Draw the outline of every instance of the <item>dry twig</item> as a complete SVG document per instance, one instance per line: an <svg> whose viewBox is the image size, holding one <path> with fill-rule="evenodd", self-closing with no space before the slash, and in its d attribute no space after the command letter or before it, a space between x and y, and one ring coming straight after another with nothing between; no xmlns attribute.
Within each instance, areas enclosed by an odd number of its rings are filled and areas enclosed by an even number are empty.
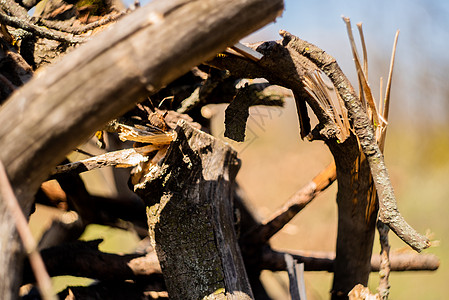
<svg viewBox="0 0 449 300"><path fill-rule="evenodd" d="M110 253L106 253L98 250L98 246L103 240L94 240L92 241L78 241L45 249L40 252L42 256L49 273L53 276L69 275L89 278L101 280L113 280L117 281L124 280L131 280L142 279L151 280L152 276L161 276L161 271L155 251L147 254L130 254L122 255ZM25 269L24 276L24 282L32 282L33 278L30 274L29 270Z"/></svg>

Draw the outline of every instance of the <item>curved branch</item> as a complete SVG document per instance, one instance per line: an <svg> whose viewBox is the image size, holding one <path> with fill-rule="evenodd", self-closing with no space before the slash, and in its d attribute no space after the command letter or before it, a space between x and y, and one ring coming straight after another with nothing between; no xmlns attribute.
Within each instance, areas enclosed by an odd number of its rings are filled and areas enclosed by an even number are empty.
<svg viewBox="0 0 449 300"><path fill-rule="evenodd" d="M331 80L344 102L363 151L368 161L379 198L379 219L390 227L394 233L415 250L419 252L430 246L430 241L424 236L420 234L407 223L398 210L393 188L389 178L388 172L384 162L384 158L378 146L374 137L374 131L366 114L361 106L352 86L338 65L335 59L316 46L298 38L285 31L281 31L280 34L289 45L299 53L309 59L319 67Z"/></svg>

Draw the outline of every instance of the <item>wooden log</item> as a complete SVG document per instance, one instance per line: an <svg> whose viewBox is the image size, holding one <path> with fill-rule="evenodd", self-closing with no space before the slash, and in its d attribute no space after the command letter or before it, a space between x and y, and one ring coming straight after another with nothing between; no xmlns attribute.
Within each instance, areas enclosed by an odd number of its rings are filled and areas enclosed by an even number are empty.
<svg viewBox="0 0 449 300"><path fill-rule="evenodd" d="M370 169L366 160L361 161L361 154L356 138L353 134L341 144L334 134L339 130L334 122L316 100L305 92L302 83L302 79L307 72L311 73L317 69L311 62L297 52L288 40L281 43L269 42L252 46L265 56L257 65L246 63L240 59L231 57L216 58L209 63L227 69L235 76L240 76L244 78L251 78L258 77L267 79L273 84L278 84L285 87L291 88L298 100L306 100L321 123L313 130L319 133L320 138L325 141L335 158L338 187L337 201L339 214L338 219L337 256L335 263L335 280L333 298L341 294L344 298L350 290L358 283L367 284L370 271L370 262L375 229L375 214L366 219L366 213L368 194L370 187Z"/></svg>
<svg viewBox="0 0 449 300"><path fill-rule="evenodd" d="M59 62L43 71L13 95L0 109L0 118L3 122L0 128L0 159L4 162L10 181L26 215L30 212L34 195L53 167L57 165L69 151L84 141L96 130L100 129L108 121L126 112L139 100L163 87L196 65L237 42L241 38L272 21L279 15L283 8L283 0L207 0L201 1L183 0L163 1L155 1L125 17L90 41L68 54ZM2 215L0 226L3 232L0 242L3 246L0 261L5 262L0 272L0 278L12 278L0 282L0 293L4 299L16 298L20 266L20 253L13 223L7 216Z"/></svg>
<svg viewBox="0 0 449 300"><path fill-rule="evenodd" d="M160 262L166 283L170 299L253 299L234 229L234 215L232 207L233 183L240 165L237 154L232 148L211 136L192 127L181 119L176 130L177 136L158 170L153 170L153 175L138 192L148 205L147 212L151 238Z"/></svg>

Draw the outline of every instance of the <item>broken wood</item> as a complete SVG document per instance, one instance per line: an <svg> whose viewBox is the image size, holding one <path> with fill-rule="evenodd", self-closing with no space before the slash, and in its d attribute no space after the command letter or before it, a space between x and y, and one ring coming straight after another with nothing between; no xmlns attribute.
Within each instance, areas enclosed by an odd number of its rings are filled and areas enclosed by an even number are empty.
<svg viewBox="0 0 449 300"><path fill-rule="evenodd" d="M356 134L358 138L363 152L369 164L372 175L379 199L379 219L390 227L393 232L411 247L415 250L419 252L430 246L430 241L424 236L420 234L407 223L403 218L398 209L392 185L384 162L384 158L374 136L374 132L367 115L362 108L360 101L356 95L352 86L339 67L335 59L317 47L296 37L285 31L281 31L281 34L288 43L299 53L310 59L314 63L330 78L344 102L353 125Z"/></svg>
<svg viewBox="0 0 449 300"><path fill-rule="evenodd" d="M323 170L307 184L299 190L277 211L266 221L265 221L246 234L245 243L249 239L251 243L258 244L262 244L267 243L272 236L278 232L317 196L318 194L326 189L336 180L336 168L335 163L332 163Z"/></svg>
<svg viewBox="0 0 449 300"><path fill-rule="evenodd" d="M151 238L162 268L170 299L249 299L253 299L234 228L234 211L232 207L232 200L234 180L240 165L236 152L227 145L207 134L191 127L181 119L176 130L176 136L160 166L137 192L148 205L147 212Z"/></svg>
<svg viewBox="0 0 449 300"><path fill-rule="evenodd" d="M273 84L277 84L292 89L298 105L305 101L309 104L320 122L312 131L314 137L325 141L335 159L338 187L337 202L339 206L339 236L337 240L337 256L335 277L339 283L334 287L338 290L346 290L345 296L359 281L366 284L370 273L370 264L375 226L375 216L365 220L366 209L369 203L360 199L366 199L370 184L369 177L370 171L366 160L361 164L360 151L357 139L353 134L342 143L338 138L339 128L328 113L315 98L305 91L303 80L307 73L315 72L319 68L306 58L298 53L287 38L280 42L269 42L251 45L265 56L257 64L243 60L237 57L216 58L209 63L223 69L227 69L235 76L241 76L245 78L265 78ZM289 216L289 211L288 207L285 213L278 216ZM310 186L304 195L311 192ZM300 106L298 114L303 111ZM360 165L362 169L354 169ZM271 229L268 225L264 230ZM358 176L356 181L352 176ZM309 199L309 195L303 199Z"/></svg>
<svg viewBox="0 0 449 300"><path fill-rule="evenodd" d="M147 146L135 148L121 150L110 152L86 159L57 166L50 174L53 175L64 173L69 173L77 174L108 166L119 167L123 167L125 168L135 166L142 162L148 160L147 153L158 150L160 147L152 145L147 145Z"/></svg>

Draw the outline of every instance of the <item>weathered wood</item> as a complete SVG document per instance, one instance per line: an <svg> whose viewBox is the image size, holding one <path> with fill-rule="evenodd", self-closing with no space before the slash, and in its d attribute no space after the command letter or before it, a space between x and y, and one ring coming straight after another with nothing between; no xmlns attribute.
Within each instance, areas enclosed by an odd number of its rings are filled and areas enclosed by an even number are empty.
<svg viewBox="0 0 449 300"><path fill-rule="evenodd" d="M334 141L326 141L335 159L337 170L337 175L338 191L337 195L338 213L338 227L336 251L336 256L334 264L334 279L332 293L332 299L346 299L349 292L356 284L360 283L367 287L371 266L370 264L374 239L376 219L377 213L366 215L367 208L370 204L369 199L371 188L370 171L368 163L360 151L356 137L352 135L343 143L338 143Z"/></svg>
<svg viewBox="0 0 449 300"><path fill-rule="evenodd" d="M180 121L176 130L177 136L158 170L154 170L150 180L146 182L145 187L136 191L149 205L147 211L151 238L159 258L169 294L170 299L240 299L253 299L234 229L234 215L232 207L233 183L240 165L236 152L227 145L207 134L191 127L184 121Z"/></svg>
<svg viewBox="0 0 449 300"><path fill-rule="evenodd" d="M4 162L11 182L26 214L30 212L34 193L53 167L63 160L64 155L88 138L94 131L99 129L108 121L126 112L138 101L148 94L156 91L204 60L234 44L241 38L275 19L283 9L283 0L238 0L234 1L220 0L191 1L187 0L164 1L155 1L125 17L90 41L68 54L58 63L42 72L12 96L0 109L0 145L0 159ZM17 249L17 236L13 234L15 228L8 218L1 218L0 225L2 229L1 250L8 262L0 272L0 278L12 278L0 282L0 292L4 299L14 298L9 290L17 291L17 276L20 269L19 256Z"/></svg>

